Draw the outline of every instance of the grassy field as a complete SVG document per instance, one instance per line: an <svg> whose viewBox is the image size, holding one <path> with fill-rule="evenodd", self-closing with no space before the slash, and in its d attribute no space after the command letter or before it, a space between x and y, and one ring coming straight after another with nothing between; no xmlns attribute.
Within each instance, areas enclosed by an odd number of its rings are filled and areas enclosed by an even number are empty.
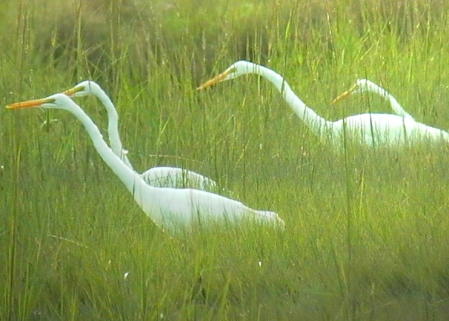
<svg viewBox="0 0 449 321"><path fill-rule="evenodd" d="M370 93L353 97L333 107L329 102L359 78L368 78L388 89L417 120L442 129L449 129L448 67L449 2L416 0L257 1L145 1L135 0L7 1L3 4L0 14L0 99L4 106L15 101L44 97L68 88L85 79L93 79L104 87L118 107L122 140L137 171L160 165L185 167L211 177L250 207L275 211L287 222L284 234L254 227L244 231L220 230L177 239L159 230L135 203L124 187L99 157L81 124L69 112L41 110L17 111L0 110L0 290L0 320L447 320L449 313L449 196L448 146L415 146L407 150L367 150L350 146L344 155L335 153L303 124L268 82L255 76L242 77L199 93L194 88L241 58L274 68L287 79L293 90L320 115L331 120L364 112L390 112L389 104ZM95 99L79 98L78 102L106 134L106 114Z"/></svg>

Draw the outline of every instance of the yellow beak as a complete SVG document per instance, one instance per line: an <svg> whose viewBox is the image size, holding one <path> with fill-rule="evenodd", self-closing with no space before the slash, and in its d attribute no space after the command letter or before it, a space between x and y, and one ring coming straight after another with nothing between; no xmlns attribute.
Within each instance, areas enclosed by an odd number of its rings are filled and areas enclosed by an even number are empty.
<svg viewBox="0 0 449 321"><path fill-rule="evenodd" d="M40 107L42 104L51 102L54 100L50 99L39 99L35 100L31 100L20 102L14 103L7 106L5 107L8 109L20 109L25 108Z"/></svg>
<svg viewBox="0 0 449 321"><path fill-rule="evenodd" d="M224 80L232 71L233 70L228 70L211 79L207 81L198 87L197 86L197 90L201 90L214 85Z"/></svg>
<svg viewBox="0 0 449 321"><path fill-rule="evenodd" d="M62 92L64 94L70 97L74 95L76 93L82 90L84 90L84 87L76 87L69 89Z"/></svg>
<svg viewBox="0 0 449 321"><path fill-rule="evenodd" d="M340 101L341 100L346 98L351 95L353 91L357 89L357 85L358 84L354 85L348 90L341 94L332 101L332 104L334 104Z"/></svg>
<svg viewBox="0 0 449 321"><path fill-rule="evenodd" d="M352 91L349 90L345 91L345 92L341 94L332 101L332 104L334 104L347 97L352 93L350 92Z"/></svg>

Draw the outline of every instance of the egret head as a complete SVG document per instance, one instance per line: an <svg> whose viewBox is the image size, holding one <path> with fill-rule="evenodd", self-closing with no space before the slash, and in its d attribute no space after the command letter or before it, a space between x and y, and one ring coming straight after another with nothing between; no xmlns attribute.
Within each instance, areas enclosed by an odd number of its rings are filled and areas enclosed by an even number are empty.
<svg viewBox="0 0 449 321"><path fill-rule="evenodd" d="M367 79L359 79L355 82L357 83L350 89L352 95L353 94L361 94L367 92L377 92L379 88L379 86L378 86L369 80Z"/></svg>
<svg viewBox="0 0 449 321"><path fill-rule="evenodd" d="M236 78L245 74L253 73L258 66L248 61L241 60L236 62L233 64L223 72L217 76L207 81L198 87L197 90L200 90L209 87L218 83L224 81Z"/></svg>
<svg viewBox="0 0 449 321"><path fill-rule="evenodd" d="M94 94L94 92L99 90L100 88L98 84L93 81L87 80L81 82L74 87L70 89L63 91L63 95L64 94L70 97L80 97L89 95Z"/></svg>
<svg viewBox="0 0 449 321"><path fill-rule="evenodd" d="M55 94L46 98L26 101L14 103L5 107L8 109L14 109L35 108L58 109L69 109L69 106L74 104L70 98L64 94Z"/></svg>
<svg viewBox="0 0 449 321"><path fill-rule="evenodd" d="M360 94L369 91L373 91L377 86L373 83L370 81L366 79L358 79L354 85L351 88L340 95L333 100L332 103L336 103L343 99L348 97L353 94Z"/></svg>

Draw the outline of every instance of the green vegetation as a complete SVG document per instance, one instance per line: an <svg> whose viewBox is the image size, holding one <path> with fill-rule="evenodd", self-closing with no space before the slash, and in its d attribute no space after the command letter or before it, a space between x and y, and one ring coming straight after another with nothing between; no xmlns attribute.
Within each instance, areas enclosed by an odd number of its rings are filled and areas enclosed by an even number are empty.
<svg viewBox="0 0 449 321"><path fill-rule="evenodd" d="M293 113L267 81L254 76L243 77L200 93L195 87L241 58L269 66L283 75L298 95L328 120L363 112L390 112L387 102L370 94L351 98L333 107L329 102L359 78L367 78L386 87L418 121L447 130L449 126L447 54L449 50L449 2L433 0L239 1L163 1L119 0L4 1L0 15L0 88L2 104L46 96L68 88L83 79L94 79L106 89L118 107L123 143L135 168L141 171L156 165L182 166L211 177L250 207L277 211L286 222L286 232L280 235L263 229L249 229L244 232L216 231L178 240L162 232L145 216L113 173L100 159L80 123L64 111L0 111L0 290L0 320L446 320L449 313L449 196L448 146L433 148L419 146L403 151L372 151L349 148L343 156L330 152ZM106 114L95 99L77 99L106 135Z"/></svg>

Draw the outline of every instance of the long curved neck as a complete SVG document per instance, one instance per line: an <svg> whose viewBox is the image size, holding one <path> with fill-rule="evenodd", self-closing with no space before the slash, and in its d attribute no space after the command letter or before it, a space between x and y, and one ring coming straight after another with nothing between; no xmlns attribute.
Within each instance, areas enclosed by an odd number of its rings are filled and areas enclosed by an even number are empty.
<svg viewBox="0 0 449 321"><path fill-rule="evenodd" d="M82 122L92 141L98 153L105 162L114 172L124 184L127 189L133 194L134 198L140 205L140 201L142 198L142 190L144 186L151 189L153 188L145 183L140 176L140 175L124 164L120 159L106 144L98 128L95 124L79 106L74 103L68 111L69 111Z"/></svg>
<svg viewBox="0 0 449 321"><path fill-rule="evenodd" d="M405 111L395 98L394 96L393 96L388 92L384 89L378 86L376 86L371 89L374 93L378 94L385 99L388 99L390 103L391 108L393 109L394 113L404 118L414 120L414 118L409 114Z"/></svg>
<svg viewBox="0 0 449 321"><path fill-rule="evenodd" d="M108 133L110 145L113 152L122 159L125 164L132 169L133 168L128 158L124 152L118 129L118 121L119 117L115 107L111 100L108 96L101 88L97 88L95 92L96 96L101 102L107 111L108 117Z"/></svg>
<svg viewBox="0 0 449 321"><path fill-rule="evenodd" d="M262 66L258 66L253 69L253 73L260 75L270 81L278 90L283 96L283 97L299 118L306 123L315 135L322 136L325 130L332 128L333 123L320 116L307 106L292 90L286 81L277 73L270 69Z"/></svg>
<svg viewBox="0 0 449 321"><path fill-rule="evenodd" d="M390 104L395 113L398 115L408 119L414 120L414 119L411 115L406 112L398 102L391 94L387 93Z"/></svg>

